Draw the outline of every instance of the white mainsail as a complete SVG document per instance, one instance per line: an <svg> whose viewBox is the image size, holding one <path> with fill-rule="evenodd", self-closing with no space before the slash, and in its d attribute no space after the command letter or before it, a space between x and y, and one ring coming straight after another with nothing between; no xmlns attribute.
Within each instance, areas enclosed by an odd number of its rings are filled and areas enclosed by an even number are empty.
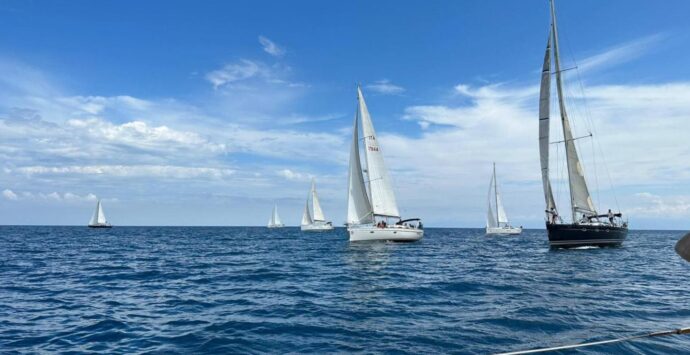
<svg viewBox="0 0 690 355"><path fill-rule="evenodd" d="M319 202L315 186L315 182L313 178L312 180L311 189L311 196L313 212L313 221L321 221L321 222L325 221L325 217Z"/></svg>
<svg viewBox="0 0 690 355"><path fill-rule="evenodd" d="M347 224L360 224L373 223L374 219L371 205L368 198L364 181L359 153L359 145L358 122L359 112L356 112L353 127L353 138L351 146L350 158L348 172L348 207Z"/></svg>
<svg viewBox="0 0 690 355"><path fill-rule="evenodd" d="M495 228L498 226L496 221L496 217L493 211L492 204L492 200L494 199L493 188L493 178L490 182L489 188L487 196L487 227L490 228Z"/></svg>
<svg viewBox="0 0 690 355"><path fill-rule="evenodd" d="M552 33L550 30L545 53L541 80L539 114L539 145L542 179L546 205L546 211L551 211L557 213L549 176L550 116L550 100L551 78L551 39Z"/></svg>
<svg viewBox="0 0 690 355"><path fill-rule="evenodd" d="M306 226L304 225L309 225L313 224L313 221L309 211L309 209L308 198L305 204L305 207L302 218L301 225Z"/></svg>
<svg viewBox="0 0 690 355"><path fill-rule="evenodd" d="M91 225L104 224L108 223L107 222L100 200L98 200L96 208L92 217L89 223Z"/></svg>
<svg viewBox="0 0 690 355"><path fill-rule="evenodd" d="M563 129L570 190L573 222L577 220L578 212L588 215L597 215L593 205L584 175L584 171L580 162L572 133L570 123L566 111L562 86L562 73L560 67L560 60L558 42L558 36L555 9L552 0L550 4L551 9L553 42L558 99Z"/></svg>
<svg viewBox="0 0 690 355"><path fill-rule="evenodd" d="M488 205L487 226L492 228L497 227L508 225L509 223L498 189L497 184L497 179L495 169L495 163L494 168L492 176L490 182L487 205ZM495 202L496 211L494 216L494 211L492 207L492 202Z"/></svg>
<svg viewBox="0 0 690 355"><path fill-rule="evenodd" d="M271 217L269 220L268 225L271 226L280 226L283 224L282 223L278 214L278 209L277 204L274 204Z"/></svg>
<svg viewBox="0 0 690 355"><path fill-rule="evenodd" d="M365 144L365 154L369 184L369 191L374 215L399 218L400 214L397 205L390 178L388 172L384 163L383 156L377 141L375 131L365 102L360 88L358 87L359 112L362 118L362 125L363 137Z"/></svg>

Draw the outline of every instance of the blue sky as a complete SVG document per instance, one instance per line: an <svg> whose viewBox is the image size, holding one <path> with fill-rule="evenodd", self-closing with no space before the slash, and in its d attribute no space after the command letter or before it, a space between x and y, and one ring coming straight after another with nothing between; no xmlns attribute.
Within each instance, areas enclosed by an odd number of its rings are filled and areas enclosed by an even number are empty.
<svg viewBox="0 0 690 355"><path fill-rule="evenodd" d="M275 200L286 223L298 225L310 178L316 178L325 212L337 225L344 221L348 145L355 100L355 83L361 82L395 185L402 214L422 217L429 226L482 227L491 161L496 161L507 212L515 224L541 228L543 204L538 165L536 118L539 72L549 25L547 1L435 1L326 2L316 1L156 2L4 1L0 9L0 224L86 224L97 196L103 199L109 220L118 225L264 225ZM564 65L579 67L566 75L575 127L586 133L593 122L596 143L580 146L599 209L617 205L635 228L688 228L690 224L690 154L684 132L690 112L690 24L687 20L690 4L685 1L557 1Z"/></svg>

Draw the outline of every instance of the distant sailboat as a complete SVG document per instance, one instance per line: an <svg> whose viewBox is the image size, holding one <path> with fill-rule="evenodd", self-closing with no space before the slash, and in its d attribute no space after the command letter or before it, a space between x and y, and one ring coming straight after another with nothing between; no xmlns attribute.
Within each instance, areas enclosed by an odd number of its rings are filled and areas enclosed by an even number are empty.
<svg viewBox="0 0 690 355"><path fill-rule="evenodd" d="M390 178L388 174L369 113L360 87L358 87L358 108L354 119L353 136L350 155L348 183L348 211L347 220L348 232L350 241L362 241L377 240L406 242L417 241L423 237L422 223L418 218L402 220L397 205ZM365 156L367 180L365 182L360 159L359 142L359 121L361 117ZM389 223L391 219L395 220L394 224Z"/></svg>
<svg viewBox="0 0 690 355"><path fill-rule="evenodd" d="M559 51L558 32L554 4L552 0L550 4L551 20L551 28L544 58L540 92L539 121L539 136L540 158L543 186L546 204L546 226L551 247L608 246L616 246L622 244L627 235L627 222L622 222L622 213L614 213L610 210L605 214L599 214L596 210L591 198L575 143L571 129L571 125L566 111ZM556 143L563 143L565 147L572 217L571 223L565 223L558 214L549 176L549 137L551 74L551 49L552 43L555 66L555 74L559 108L564 137L563 141Z"/></svg>
<svg viewBox="0 0 690 355"><path fill-rule="evenodd" d="M96 208L92 217L87 227L94 228L110 228L113 226L107 222L102 206L100 199L99 198Z"/></svg>
<svg viewBox="0 0 690 355"><path fill-rule="evenodd" d="M516 235L522 233L522 227L512 227L509 223L507 216L504 209L497 185L497 181L495 163L494 163L492 176L489 189L488 198L488 208L486 230L486 235ZM495 206L495 213L492 207L492 201Z"/></svg>
<svg viewBox="0 0 690 355"><path fill-rule="evenodd" d="M278 209L277 204L274 204L271 217L269 220L267 227L270 228L280 228L284 227L284 224L282 223L280 218L278 214Z"/></svg>
<svg viewBox="0 0 690 355"><path fill-rule="evenodd" d="M314 180L312 179L311 187L306 202L301 224L301 231L311 231L315 232L322 231L329 231L334 229L332 222L325 220L325 217L319 202ZM310 212L309 203L311 200L312 207Z"/></svg>

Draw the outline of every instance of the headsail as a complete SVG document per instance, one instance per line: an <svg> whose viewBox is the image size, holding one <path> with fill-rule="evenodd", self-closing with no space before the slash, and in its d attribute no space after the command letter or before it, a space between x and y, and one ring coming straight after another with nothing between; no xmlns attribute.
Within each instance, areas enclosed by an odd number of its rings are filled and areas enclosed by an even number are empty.
<svg viewBox="0 0 690 355"><path fill-rule="evenodd" d="M350 158L348 172L348 207L347 224L361 224L372 223L374 220L371 205L365 187L359 153L359 146L358 121L359 113L356 112L353 127L353 138L351 146Z"/></svg>
<svg viewBox="0 0 690 355"><path fill-rule="evenodd" d="M358 87L359 112L362 119L362 128L365 145L365 153L367 169L367 173L369 180L369 189L373 211L375 215L394 217L399 218L400 214L397 205L390 178L383 159L383 156L377 141L375 131L365 102L360 88Z"/></svg>
<svg viewBox="0 0 690 355"><path fill-rule="evenodd" d="M315 183L313 179L312 180L311 191L311 195L313 211L313 220L316 221L325 221L325 217L320 205L315 187Z"/></svg>
<svg viewBox="0 0 690 355"><path fill-rule="evenodd" d="M556 17L553 1L550 2L551 7L552 25L554 53L557 89L559 105L563 129L570 189L573 223L577 220L578 212L587 215L594 215L596 214L586 182L583 169L578 156L565 106L565 100L562 87L562 75L560 67L560 63Z"/></svg>
<svg viewBox="0 0 690 355"><path fill-rule="evenodd" d="M541 170L543 186L547 211L557 212L550 181L549 174L549 161L550 109L551 68L551 41L552 33L550 30L545 54L542 72L540 94L539 117L539 143ZM551 217L547 216L547 219Z"/></svg>
<svg viewBox="0 0 690 355"><path fill-rule="evenodd" d="M272 223L275 225L282 225L282 223L278 214L278 209L277 204L275 204L273 209L272 218Z"/></svg>

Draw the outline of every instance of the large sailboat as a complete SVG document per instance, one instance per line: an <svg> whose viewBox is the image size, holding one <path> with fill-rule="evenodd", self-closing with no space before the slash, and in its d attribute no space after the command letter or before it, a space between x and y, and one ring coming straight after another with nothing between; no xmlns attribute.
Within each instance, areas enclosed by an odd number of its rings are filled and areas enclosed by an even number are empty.
<svg viewBox="0 0 690 355"><path fill-rule="evenodd" d="M277 203L275 203L273 208L272 213L267 225L268 228L280 228L284 227L284 225L281 220L278 214L278 210Z"/></svg>
<svg viewBox="0 0 690 355"><path fill-rule="evenodd" d="M551 28L545 54L541 79L539 117L539 142L542 177L546 206L546 225L550 246L567 248L585 246L616 246L621 245L627 235L627 222L622 220L622 214L619 212L613 213L610 208L607 213L603 214L598 213L592 201L579 157L575 141L581 138L591 138L591 134L587 136L574 138L566 109L563 91L563 78L560 60L557 23L553 0L550 0ZM549 150L550 116L551 66L552 46L555 65L553 74L555 74L559 109L563 134L563 140L555 143L564 144L568 176L572 220L568 224L559 216L553 193L549 176Z"/></svg>
<svg viewBox="0 0 690 355"><path fill-rule="evenodd" d="M487 206L486 235L517 235L522 233L522 227L514 227L510 225L504 209L498 188L495 163L493 165L493 172L489 188ZM492 203L493 203L496 209L492 208Z"/></svg>
<svg viewBox="0 0 690 355"><path fill-rule="evenodd" d="M354 120L353 135L350 156L348 182L348 205L347 226L350 241L372 241L376 240L385 241L408 242L417 241L423 237L423 232L421 220L417 218L401 220L391 182L365 101L359 85L357 89L358 99L358 105ZM362 127L367 180L365 181L360 158L359 139L359 123L360 119Z"/></svg>
<svg viewBox="0 0 690 355"><path fill-rule="evenodd" d="M301 227L302 231L316 232L323 231L330 231L334 229L332 222L326 220L319 201L315 186L315 181L312 179L310 190L305 203L305 207L302 218ZM309 205L311 200L311 210Z"/></svg>
<svg viewBox="0 0 690 355"><path fill-rule="evenodd" d="M96 208L92 217L88 225L89 228L112 228L111 224L107 222L102 206L101 201L99 198Z"/></svg>

